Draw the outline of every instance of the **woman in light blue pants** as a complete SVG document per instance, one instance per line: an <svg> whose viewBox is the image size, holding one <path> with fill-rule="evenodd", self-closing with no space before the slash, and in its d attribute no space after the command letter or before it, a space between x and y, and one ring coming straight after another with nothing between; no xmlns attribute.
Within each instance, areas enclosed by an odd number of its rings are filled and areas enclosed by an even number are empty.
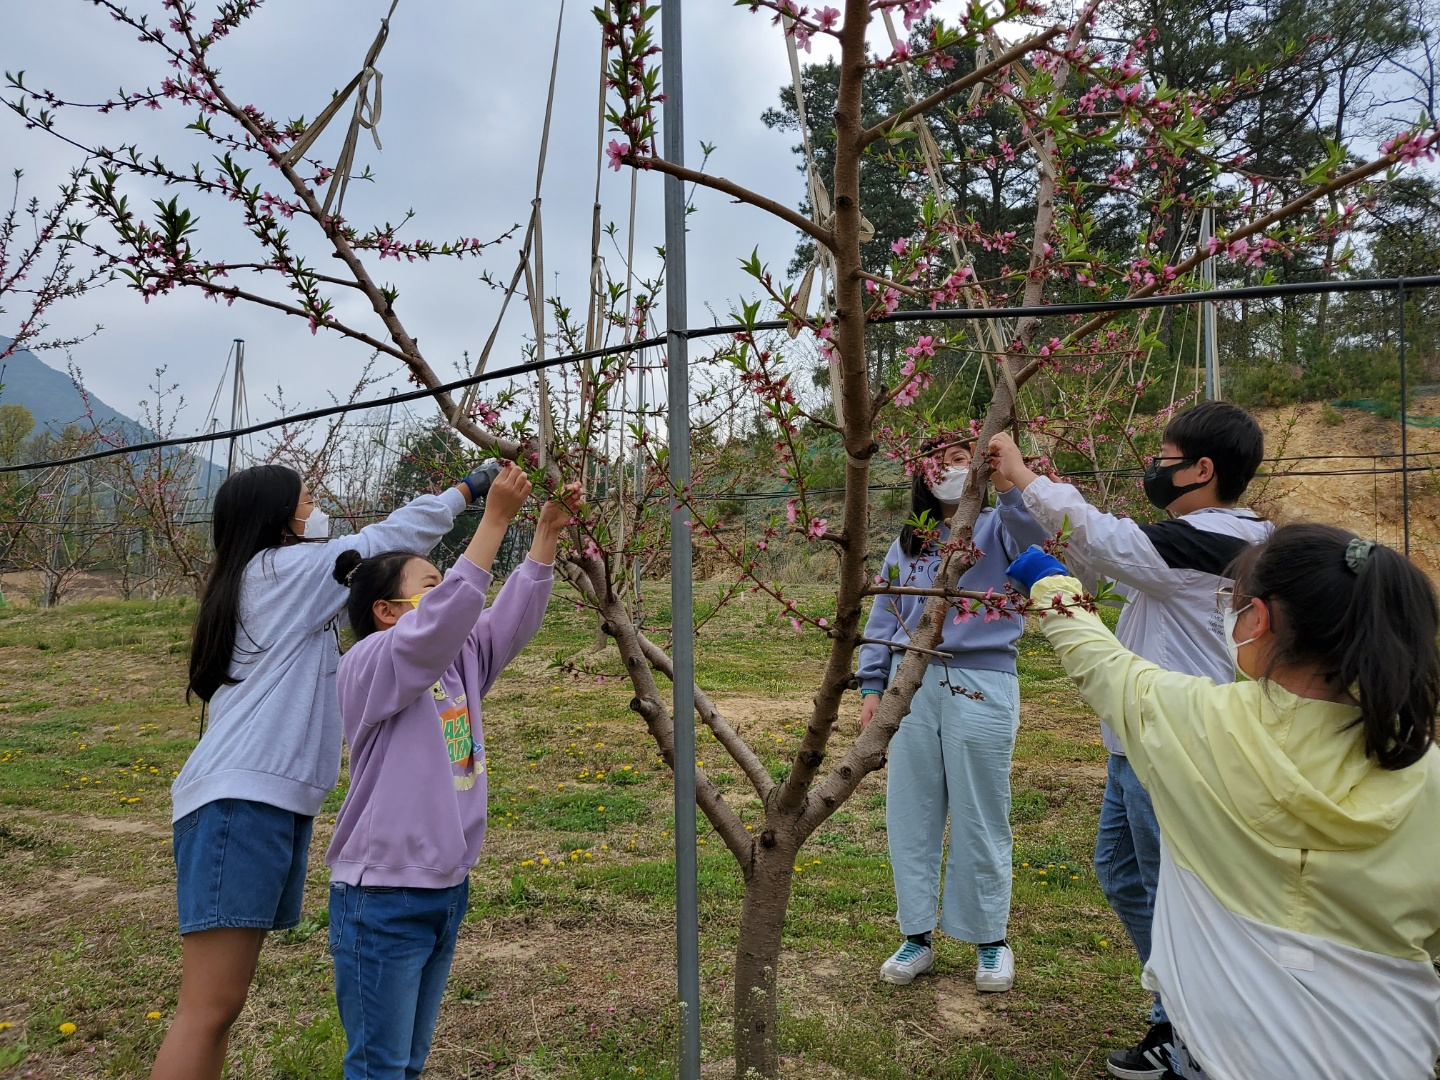
<svg viewBox="0 0 1440 1080"><path fill-rule="evenodd" d="M1020 716L1015 642L1023 631L1023 619L964 612L947 616L937 651L888 750L887 828L900 927L905 940L881 968L882 980L904 985L933 966L932 932L937 926L948 935L977 945L976 986L983 991L1008 991L1014 982L1014 956L1006 940L1012 876L1010 765ZM912 479L912 516L927 516L940 527L929 538L908 524L887 555L880 578L894 587L930 589L940 562L939 545L948 540L948 521L964 493L971 453L969 441L935 442L926 448L935 454ZM1006 567L1013 556L1048 536L1020 503L1019 492L996 478L996 505L981 511L972 535L981 556L959 581L966 591L1004 591ZM860 649L861 725L868 724L919 620L926 596L881 594L872 608L864 636L895 645L866 644ZM941 906L941 869L947 817L950 829L950 847Z"/></svg>

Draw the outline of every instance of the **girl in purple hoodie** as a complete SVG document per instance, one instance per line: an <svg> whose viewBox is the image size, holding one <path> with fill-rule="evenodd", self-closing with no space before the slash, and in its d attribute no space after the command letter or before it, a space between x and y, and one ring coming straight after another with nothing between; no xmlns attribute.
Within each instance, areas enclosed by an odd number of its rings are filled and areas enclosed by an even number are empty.
<svg viewBox="0 0 1440 1080"><path fill-rule="evenodd" d="M487 788L480 702L502 670L539 630L551 590L557 540L580 498L576 491L542 509L527 560L511 574L490 608L485 606L491 566L507 528L532 489L523 471L508 462L490 488L481 522L463 555L444 577L427 559L399 551L363 559L349 551L336 560L335 577L350 588L348 612L358 642L340 660L338 675L340 709L350 754L350 783L326 858L332 872L328 915L338 1005L348 1044L344 1065L346 1080L419 1077L426 1059L468 898L468 879L485 835Z"/></svg>

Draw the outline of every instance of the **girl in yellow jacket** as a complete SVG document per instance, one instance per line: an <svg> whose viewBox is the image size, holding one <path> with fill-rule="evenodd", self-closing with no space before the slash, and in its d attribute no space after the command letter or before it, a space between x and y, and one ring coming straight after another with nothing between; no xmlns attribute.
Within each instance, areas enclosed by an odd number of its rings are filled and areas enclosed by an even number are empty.
<svg viewBox="0 0 1440 1080"><path fill-rule="evenodd" d="M1225 685L1160 669L1124 649L1081 599L1081 586L1056 559L1033 547L1013 563L1009 572L1030 594L1046 635L1087 701L1116 732L1155 805L1164 848L1145 985L1162 995L1177 1036L1168 1076L1209 1080L1432 1080L1440 1047L1440 983L1432 961L1440 952L1440 752L1433 744L1440 685L1439 615L1433 586L1407 558L1328 525L1294 524L1241 555L1229 573L1236 585L1217 596L1229 650L1247 680Z"/></svg>

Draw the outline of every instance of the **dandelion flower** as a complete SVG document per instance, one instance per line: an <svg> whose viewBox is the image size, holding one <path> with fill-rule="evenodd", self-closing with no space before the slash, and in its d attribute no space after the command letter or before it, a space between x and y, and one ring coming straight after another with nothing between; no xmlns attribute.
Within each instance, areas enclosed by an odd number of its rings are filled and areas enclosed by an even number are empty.
<svg viewBox="0 0 1440 1080"><path fill-rule="evenodd" d="M12 1027L12 1023L7 1021L8 1022L0 1022L0 1031L7 1030Z"/></svg>
<svg viewBox="0 0 1440 1080"><path fill-rule="evenodd" d="M58 1030L62 1035L70 1036L76 1032L77 1028L75 1024L67 1021L59 1025Z"/></svg>
<svg viewBox="0 0 1440 1080"><path fill-rule="evenodd" d="M157 1011L152 1011L146 1014L146 1020L159 1020L162 1016L161 1012Z"/></svg>

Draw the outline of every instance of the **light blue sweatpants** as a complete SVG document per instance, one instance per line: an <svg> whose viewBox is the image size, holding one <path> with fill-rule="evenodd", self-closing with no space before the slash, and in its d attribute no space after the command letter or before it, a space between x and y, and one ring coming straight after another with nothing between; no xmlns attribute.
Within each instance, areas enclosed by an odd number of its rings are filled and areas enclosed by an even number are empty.
<svg viewBox="0 0 1440 1080"><path fill-rule="evenodd" d="M886 821L900 927L905 935L925 933L936 928L942 854L947 812L950 820L950 847L938 928L949 937L976 943L999 941L1006 936L1011 897L1013 840L1009 820L1011 804L1010 767L1019 720L1018 678L1014 673L949 667L949 683L983 695L982 701L951 692L944 666L931 664L889 748Z"/></svg>

